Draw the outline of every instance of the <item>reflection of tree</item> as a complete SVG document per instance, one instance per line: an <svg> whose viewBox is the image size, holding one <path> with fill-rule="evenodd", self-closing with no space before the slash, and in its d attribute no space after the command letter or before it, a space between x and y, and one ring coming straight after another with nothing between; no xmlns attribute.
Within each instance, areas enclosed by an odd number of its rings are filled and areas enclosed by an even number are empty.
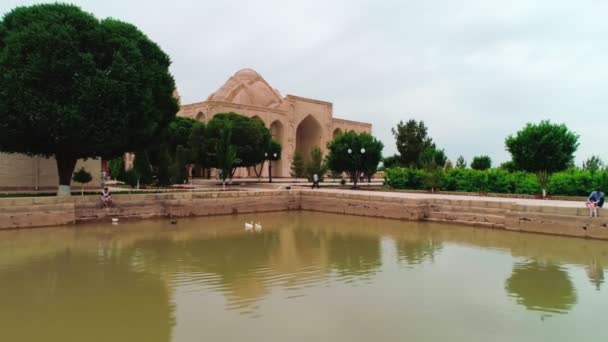
<svg viewBox="0 0 608 342"><path fill-rule="evenodd" d="M72 254L68 251L0 272L0 293L2 297L0 312L0 333L4 341L125 341L169 341L173 322L172 309L167 288L160 278L146 273L132 271L125 258L98 258L85 254Z"/></svg>
<svg viewBox="0 0 608 342"><path fill-rule="evenodd" d="M277 249L279 243L276 234L253 234L240 233L233 235L229 235L214 239L191 239L177 243L167 240L152 240L140 241L134 245L147 269L155 267L179 274L183 282L188 280L183 276L199 277L203 273L210 273L218 276L206 279L208 284L220 282L223 290L227 290L230 298L241 304L245 305L250 301L260 297L267 292L264 279L267 275L268 260L273 251Z"/></svg>
<svg viewBox="0 0 608 342"><path fill-rule="evenodd" d="M597 290L600 290L601 285L604 281L604 269L600 262L594 259L591 263L587 268L587 274L591 282L595 285Z"/></svg>
<svg viewBox="0 0 608 342"><path fill-rule="evenodd" d="M566 271L558 266L549 263L545 264L534 261L519 263L514 266L511 277L507 279L505 287L510 295L516 298L518 303L524 306L529 310L534 310L558 313L564 313L570 310L577 300L575 289Z"/></svg>
<svg viewBox="0 0 608 342"><path fill-rule="evenodd" d="M432 261L435 255L442 247L441 243L429 238L430 239L404 240L406 239L397 240L396 245L398 257L400 261L405 261L408 265L420 264L430 259Z"/></svg>
<svg viewBox="0 0 608 342"><path fill-rule="evenodd" d="M327 243L329 261L333 268L343 275L364 275L373 273L379 269L381 265L381 252L379 236L367 236L335 233L328 238Z"/></svg>

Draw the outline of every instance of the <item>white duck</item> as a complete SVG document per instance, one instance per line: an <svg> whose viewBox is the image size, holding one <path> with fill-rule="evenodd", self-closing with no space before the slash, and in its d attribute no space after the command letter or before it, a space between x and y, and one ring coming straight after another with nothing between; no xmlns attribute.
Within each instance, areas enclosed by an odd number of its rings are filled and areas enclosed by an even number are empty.
<svg viewBox="0 0 608 342"><path fill-rule="evenodd" d="M261 223L257 222L256 222L254 226L256 232L260 232L262 230L262 226Z"/></svg>
<svg viewBox="0 0 608 342"><path fill-rule="evenodd" d="M119 219L117 218L113 218L110 220L114 223L118 223Z"/></svg>
<svg viewBox="0 0 608 342"><path fill-rule="evenodd" d="M246 231L250 231L252 230L254 226L253 222L249 223L250 222L245 222L244 226Z"/></svg>

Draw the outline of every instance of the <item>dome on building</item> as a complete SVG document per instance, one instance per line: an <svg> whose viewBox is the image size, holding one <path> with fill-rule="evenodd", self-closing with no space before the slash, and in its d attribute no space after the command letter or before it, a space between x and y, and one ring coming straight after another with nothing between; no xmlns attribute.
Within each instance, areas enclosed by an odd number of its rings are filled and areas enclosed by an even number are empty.
<svg viewBox="0 0 608 342"><path fill-rule="evenodd" d="M242 69L237 72L221 87L215 92L208 97L207 101L217 101L256 106L263 107L277 107L281 104L282 100L280 93L271 87L255 70L249 69Z"/></svg>

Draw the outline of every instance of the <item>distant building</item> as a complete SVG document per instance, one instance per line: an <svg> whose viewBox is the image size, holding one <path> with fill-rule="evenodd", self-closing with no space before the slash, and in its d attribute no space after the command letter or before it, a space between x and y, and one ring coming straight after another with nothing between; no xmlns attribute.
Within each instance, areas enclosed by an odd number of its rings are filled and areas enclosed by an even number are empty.
<svg viewBox="0 0 608 342"><path fill-rule="evenodd" d="M371 133L372 124L333 118L333 103L290 95L284 97L275 89L270 86L256 71L249 69L243 69L234 74L228 81L215 92L208 97L206 101L183 105L177 115L192 118L206 123L219 113L234 112L248 117L260 119L269 128L274 139L282 145L282 159L273 163L273 176L282 177L290 177L290 165L296 151L300 152L304 159L308 158L313 148L320 147L326 154L326 146L337 134L347 131L364 132ZM237 172L236 176L245 177L254 177L252 170L241 169Z"/></svg>

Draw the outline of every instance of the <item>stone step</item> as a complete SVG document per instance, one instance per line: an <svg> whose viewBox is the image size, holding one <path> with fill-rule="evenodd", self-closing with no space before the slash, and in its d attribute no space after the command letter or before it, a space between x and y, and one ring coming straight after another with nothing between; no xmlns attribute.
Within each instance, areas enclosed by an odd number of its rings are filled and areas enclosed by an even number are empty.
<svg viewBox="0 0 608 342"><path fill-rule="evenodd" d="M432 212L457 212L476 213L481 214L500 215L504 215L510 210L498 208L478 207L469 206L441 205L433 204L429 207Z"/></svg>
<svg viewBox="0 0 608 342"><path fill-rule="evenodd" d="M495 224L504 226L506 219L506 215L496 215L479 213L459 212L434 212L430 211L426 219L440 220L446 222L459 222L482 223Z"/></svg>

